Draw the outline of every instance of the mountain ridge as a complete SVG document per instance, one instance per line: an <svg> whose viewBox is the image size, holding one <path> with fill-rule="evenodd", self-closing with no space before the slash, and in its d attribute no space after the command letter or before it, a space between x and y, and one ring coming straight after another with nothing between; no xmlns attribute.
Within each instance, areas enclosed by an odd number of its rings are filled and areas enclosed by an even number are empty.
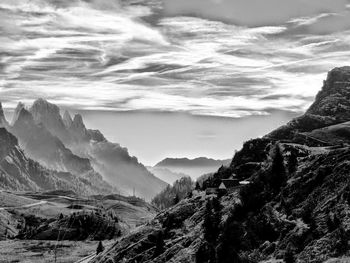
<svg viewBox="0 0 350 263"><path fill-rule="evenodd" d="M77 114L72 118L67 110L62 117L58 106L41 98L36 100L30 108L26 109L24 103L19 103L15 111L12 126L8 129L17 136L20 144L29 155L51 169L70 172L79 176L88 177L89 180L105 180L114 187L118 188L118 192L125 194L132 194L136 191L138 195L149 200L164 188L167 184L152 174L138 161L136 157L130 156L127 149L122 147L118 144L109 142L99 130L87 129L81 115Z"/></svg>
<svg viewBox="0 0 350 263"><path fill-rule="evenodd" d="M191 159L186 157L182 158L170 158L168 157L157 163L155 166L161 167L162 166L178 166L176 165L183 166L196 166L201 165L206 166L210 166L223 164L227 164L231 159L225 159L223 160L210 158L204 157L199 157Z"/></svg>
<svg viewBox="0 0 350 263"><path fill-rule="evenodd" d="M158 163L152 169L161 176L166 176L166 173L162 173L160 168L164 168L169 170L174 173L179 174L189 175L192 179L196 179L205 174L211 173L216 170L222 166L228 166L231 161L230 159L224 160L217 160L205 157L199 157L194 159L184 158L166 158Z"/></svg>

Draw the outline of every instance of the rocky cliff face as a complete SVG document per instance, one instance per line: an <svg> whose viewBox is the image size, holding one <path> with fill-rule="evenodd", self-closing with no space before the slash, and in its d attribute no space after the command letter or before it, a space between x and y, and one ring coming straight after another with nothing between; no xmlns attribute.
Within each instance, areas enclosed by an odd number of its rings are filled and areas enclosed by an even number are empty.
<svg viewBox="0 0 350 263"><path fill-rule="evenodd" d="M20 144L33 159L37 160L49 168L61 171L67 171L79 175L89 172L92 168L89 160L73 154L58 138L54 136L41 124L36 124L32 114L24 108L22 108L18 115L17 119L10 131L19 138Z"/></svg>
<svg viewBox="0 0 350 263"><path fill-rule="evenodd" d="M111 248L96 258L93 262L262 262L268 260L280 262L319 263L335 258L342 258L343 262L349 262L350 219L350 180L348 174L350 162L350 145L323 141L313 137L321 128L325 139L327 133L340 134L338 141L348 135L347 130L350 111L348 99L350 68L340 68L330 72L322 90L307 113L261 139L256 139L246 142L241 151L236 153L229 167L223 167L203 182L202 190L191 197L183 200L175 206L162 212L151 222L118 242ZM235 188L228 193L221 196L205 195L204 190L211 187L218 187L222 179L229 178L232 174L248 183Z"/></svg>
<svg viewBox="0 0 350 263"><path fill-rule="evenodd" d="M55 135L60 138L62 142L68 142L70 138L65 125L62 118L60 114L60 109L56 105L49 103L43 99L39 99L34 102L29 111L31 113L36 124L41 124L46 127L46 128L51 134Z"/></svg>
<svg viewBox="0 0 350 263"><path fill-rule="evenodd" d="M334 118L339 122L344 122L350 120L350 67L345 67L341 68L336 68L329 72L321 91L318 94L315 101L308 110L306 114L310 114L324 116L328 116Z"/></svg>

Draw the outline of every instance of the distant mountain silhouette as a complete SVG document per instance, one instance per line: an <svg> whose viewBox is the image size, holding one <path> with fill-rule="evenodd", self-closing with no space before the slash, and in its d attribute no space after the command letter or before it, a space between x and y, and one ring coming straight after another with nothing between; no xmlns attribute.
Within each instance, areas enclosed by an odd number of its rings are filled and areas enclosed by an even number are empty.
<svg viewBox="0 0 350 263"><path fill-rule="evenodd" d="M231 159L223 160L217 160L204 157L194 158L196 159L180 158L167 158L161 161L154 166L154 168L166 168L171 171L177 173L182 173L191 176L192 178L196 178L204 174L210 173L216 171L219 167L223 165L225 166L230 164Z"/></svg>
<svg viewBox="0 0 350 263"><path fill-rule="evenodd" d="M154 166L156 167L147 167L148 170L157 177L171 185L176 181L184 177L189 177L189 175L182 173L178 173L174 172L167 168L163 167L158 167Z"/></svg>

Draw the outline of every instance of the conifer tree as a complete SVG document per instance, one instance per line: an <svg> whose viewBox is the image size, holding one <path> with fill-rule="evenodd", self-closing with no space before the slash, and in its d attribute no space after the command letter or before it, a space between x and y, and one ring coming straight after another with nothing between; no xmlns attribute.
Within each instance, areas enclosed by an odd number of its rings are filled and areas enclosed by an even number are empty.
<svg viewBox="0 0 350 263"><path fill-rule="evenodd" d="M102 243L102 241L99 241L96 251L96 255L97 255L104 251L104 247Z"/></svg>

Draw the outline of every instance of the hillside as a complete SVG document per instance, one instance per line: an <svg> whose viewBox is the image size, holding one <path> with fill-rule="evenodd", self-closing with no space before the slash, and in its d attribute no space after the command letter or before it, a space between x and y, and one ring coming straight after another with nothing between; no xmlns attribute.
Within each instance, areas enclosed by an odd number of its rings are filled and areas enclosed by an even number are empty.
<svg viewBox="0 0 350 263"><path fill-rule="evenodd" d="M191 195L194 184L190 177L184 177L180 179L175 181L171 186L169 185L161 192L155 196L152 200L152 204L161 209L168 208L174 205L175 205L182 200Z"/></svg>
<svg viewBox="0 0 350 263"><path fill-rule="evenodd" d="M58 262L76 262L95 253L98 241L102 240L104 246L109 247L114 240L127 233L139 225L153 218L156 212L155 208L141 199L134 197L126 197L118 195L97 195L82 197L71 191L53 190L54 191L38 192L14 193L6 191L0 191L0 237L1 255L0 262L54 262L56 257Z"/></svg>
<svg viewBox="0 0 350 263"><path fill-rule="evenodd" d="M223 167L203 182L203 188L218 187L221 181L235 174L237 178L249 183L231 189L228 193L219 196L207 195L202 191L166 210L158 214L152 222L120 240L111 248L96 258L93 262L218 262L295 262L304 263L333 262L332 259L341 259L347 263L350 258L349 250L350 230L349 212L350 208L350 184L348 173L350 166L350 149L348 145L329 145L333 142L325 143L306 134L327 127L334 132L334 125L349 121L350 68L339 68L330 72L322 90L316 98L315 102L305 114L262 138L251 140L245 143L240 151L236 153L229 167Z"/></svg>

